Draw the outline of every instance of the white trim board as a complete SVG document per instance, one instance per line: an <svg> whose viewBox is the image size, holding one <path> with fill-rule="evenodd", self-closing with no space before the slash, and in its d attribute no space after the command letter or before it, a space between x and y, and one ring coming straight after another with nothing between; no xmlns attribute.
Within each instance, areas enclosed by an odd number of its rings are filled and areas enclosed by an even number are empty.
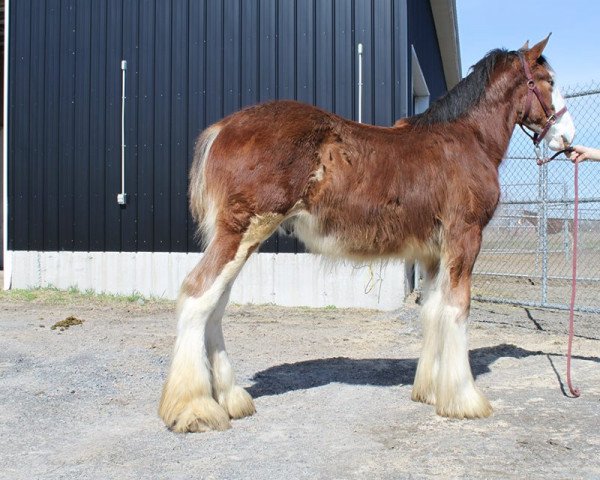
<svg viewBox="0 0 600 480"><path fill-rule="evenodd" d="M430 99L430 92L428 88L426 80L419 62L417 54L413 45L411 45L411 59L412 83L413 92L412 90L414 110L413 114L419 114L424 112L429 107Z"/></svg>
<svg viewBox="0 0 600 480"><path fill-rule="evenodd" d="M323 307L328 306L393 310L401 307L404 301L404 267L401 261L379 261L368 264L357 265L347 262L330 263L315 254L283 254L261 253L250 256L232 289L231 301L235 303L272 304L287 306ZM91 290L95 292L128 295L138 293L142 295L175 299L183 279L203 255L198 253L106 252L62 252L8 251L13 270L11 278L4 278L10 288L24 289L53 286L62 289L75 287L82 291Z"/></svg>
<svg viewBox="0 0 600 480"><path fill-rule="evenodd" d="M438 41L447 88L449 90L455 86L462 78L459 35L456 4L456 0L430 0L431 7Z"/></svg>

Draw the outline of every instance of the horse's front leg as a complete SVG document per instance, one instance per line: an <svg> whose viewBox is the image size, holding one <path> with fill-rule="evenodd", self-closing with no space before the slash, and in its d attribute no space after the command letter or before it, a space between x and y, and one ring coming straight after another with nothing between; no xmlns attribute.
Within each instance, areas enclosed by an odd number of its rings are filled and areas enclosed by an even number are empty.
<svg viewBox="0 0 600 480"><path fill-rule="evenodd" d="M492 412L492 408L489 402L475 385L474 379L470 368L467 335L467 321L469 310L468 287L464 283L451 289L440 310L439 323L439 337L440 341L439 352L439 367L436 383L436 412L440 415L455 418L469 418L488 417Z"/></svg>
<svg viewBox="0 0 600 480"><path fill-rule="evenodd" d="M481 229L477 227L463 227L454 232L446 233L445 258L441 267L441 303L437 319L439 339L439 368L436 381L436 412L440 415L455 418L470 418L487 417L493 412L489 402L475 385L469 362L467 334L467 323L470 307L471 279L473 267L481 246Z"/></svg>
<svg viewBox="0 0 600 480"><path fill-rule="evenodd" d="M439 337L438 318L440 314L442 294L441 287L438 280L439 268L439 261L435 261L425 268L425 278L423 292L424 301L420 314L420 320L422 325L423 341L422 349L413 383L412 400L434 405L436 401L436 387L439 368L440 354L439 350L440 342Z"/></svg>

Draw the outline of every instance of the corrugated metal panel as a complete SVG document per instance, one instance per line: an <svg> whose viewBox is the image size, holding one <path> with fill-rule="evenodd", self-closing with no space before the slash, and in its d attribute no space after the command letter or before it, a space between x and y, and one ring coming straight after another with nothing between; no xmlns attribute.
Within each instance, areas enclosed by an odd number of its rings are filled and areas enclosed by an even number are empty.
<svg viewBox="0 0 600 480"><path fill-rule="evenodd" d="M75 135L74 190L74 223L75 227L73 237L75 250L89 250L90 231L89 227L90 215L90 197L89 193L90 177L90 120L91 106L90 102L75 101ZM76 70L74 99L89 98L91 89L91 26L92 20L91 9L78 7L76 13L76 25L80 28L76 28Z"/></svg>
<svg viewBox="0 0 600 480"><path fill-rule="evenodd" d="M138 56L139 65L137 79L138 88L137 109L139 117L137 136L137 153L139 160L137 176L138 184L138 191L128 193L135 195L138 203L137 218L138 251L154 251L154 164L158 160L155 156L154 147L155 117L154 107L155 87L154 72L155 68L154 43L156 18L155 5L155 0L141 0L139 11L139 49ZM127 142L131 144L131 138Z"/></svg>
<svg viewBox="0 0 600 480"><path fill-rule="evenodd" d="M409 48L412 43L416 52L431 95L431 100L435 100L441 96L446 92L446 85L441 56L430 3L429 1L407 0L408 14L408 34ZM410 62L408 62L408 68L410 68Z"/></svg>
<svg viewBox="0 0 600 480"><path fill-rule="evenodd" d="M107 4L107 28L108 26L106 61L106 93L107 97L106 108L105 181L105 250L123 250L121 239L121 217L122 209L116 202L117 195L120 191L121 175L120 147L121 143L121 61L123 57L123 0L104 0ZM135 105L130 104L130 108L135 108Z"/></svg>
<svg viewBox="0 0 600 480"><path fill-rule="evenodd" d="M206 56L204 39L205 7L204 2L189 2L188 33L188 55L187 66L188 72L187 76L188 80L187 100L188 104L187 131L187 159L186 175L191 165L193 154L193 148L196 137L206 124L205 117L206 106L205 99L205 60ZM188 250L194 250L196 244L194 239L195 233L194 223L188 208L186 207L186 215ZM238 89L237 95L240 96L241 92Z"/></svg>
<svg viewBox="0 0 600 480"><path fill-rule="evenodd" d="M138 166L139 158L139 122L140 95L139 76L136 72L140 70L139 51L140 21L141 7L140 2L123 2L123 58L127 60L127 100L133 104L135 108L128 108L125 112L127 162L126 167L127 190L134 192L139 192L139 171ZM125 251L136 251L138 247L138 224L140 203L138 195L128 195L127 208L121 208L121 249ZM183 155L188 155L186 150Z"/></svg>
<svg viewBox="0 0 600 480"><path fill-rule="evenodd" d="M29 86L30 96L30 120L29 124L30 158L29 166L30 170L29 184L31 188L29 198L29 244L31 250L42 250L43 246L44 174L43 152L44 148L44 81L31 81ZM31 79L44 79L45 66L44 61L44 49L33 48L29 51L31 56L30 69ZM33 16L31 23L31 45L43 44L45 37L45 16Z"/></svg>
<svg viewBox="0 0 600 480"><path fill-rule="evenodd" d="M90 46L91 52L90 115L90 152L89 157L90 173L89 188L90 208L89 213L90 251L101 251L106 249L104 233L107 227L105 216L105 186L105 170L106 158L105 153L107 121L118 121L114 119L107 119L106 106L108 101L106 81L107 77L107 35L112 34L108 32L106 3L102 0L95 0L90 4L92 17ZM52 214L57 215L56 211L45 214L44 228L52 229L54 222ZM58 244L52 249L59 250L65 250L64 245ZM77 225L77 228L84 228L84 225ZM85 100L78 98L78 103ZM147 117L150 122L151 117Z"/></svg>
<svg viewBox="0 0 600 480"><path fill-rule="evenodd" d="M10 74L9 87L14 94L9 111L9 147L12 160L12 168L9 168L8 196L10 209L9 214L9 249L11 245L11 239L18 241L21 245L26 246L30 245L29 229L30 215L29 206L32 193L30 178L30 113L30 92L31 28L30 18L32 13L29 2L17 2L10 10L11 27L9 31L11 48L10 53Z"/></svg>
<svg viewBox="0 0 600 480"><path fill-rule="evenodd" d="M178 29L172 29L171 8L171 2L156 1L156 17L154 37L150 45L142 45L141 49L154 49L154 55L155 67L153 72L155 84L154 95L154 118L155 124L154 135L151 140L154 146L154 161L153 210L154 220L153 237L154 241L152 251L170 251L171 229L170 218L170 202L171 198L170 181L170 148L172 120L171 113L171 72L173 68L185 67L172 64L171 59L172 52L171 41L173 34L181 35L185 33ZM221 22L217 19L209 18L209 25ZM217 88L213 99L218 98L221 89ZM208 2L209 6L214 5L218 6L218 2ZM186 234L179 225L179 234Z"/></svg>
<svg viewBox="0 0 600 480"><path fill-rule="evenodd" d="M58 166L59 152L59 129L61 124L59 113L59 99L60 71L58 67L59 63L60 41L60 0L47 0L45 15L45 64L44 87L44 150L42 160L44 175L44 183L41 190L43 197L43 244L44 250L51 251L59 250L59 236L57 215L59 211L59 192L58 188L59 170ZM14 153L15 145L9 141L9 177L13 177L10 168L20 162L22 158ZM9 100L9 111L14 110L15 101L18 101L19 93L11 90ZM30 246L29 242L25 247L17 235L14 239L15 248L21 245L22 250ZM9 130L10 139L14 138L12 129L16 126L10 121ZM98 97L93 95L97 92L92 91L91 96L92 102L97 98L104 99L103 95ZM13 68L12 62L9 66L9 78L12 78ZM12 232L9 226L9 248ZM90 184L90 191L96 186L95 182ZM15 50L14 45L10 44L10 51ZM9 210L13 211L9 197ZM90 230L91 239L95 232ZM92 143L90 151L94 152ZM94 119L93 113L89 118Z"/></svg>
<svg viewBox="0 0 600 480"><path fill-rule="evenodd" d="M182 35L172 35L172 65L182 67L170 69L171 81L171 139L170 162L170 200L170 250L177 251L187 251L188 247L187 222L187 186L188 154L187 129L188 107L187 97L188 89L188 69L189 19L188 2L184 1L173 2L172 21L174 28L182 29Z"/></svg>
<svg viewBox="0 0 600 480"><path fill-rule="evenodd" d="M33 0L19 0L11 11L10 78L9 198L10 202L9 249L17 250L193 251L197 248L193 236L193 226L187 208L187 175L196 136L204 127L241 107L274 98L294 98L316 104L352 119L356 113L356 43L364 43L364 122L390 125L407 107L401 78L408 52L399 52L403 44L406 0L226 0L218 1L170 0L104 1L47 0L41 5ZM121 59L127 60L126 173L127 207L120 207L115 200L120 188L120 145ZM431 33L435 34L428 2L408 1L410 13L418 25L411 30L419 52L435 51ZM437 94L444 75L433 59L429 65L425 52L419 56L433 94ZM287 238L273 238L262 250L297 251L297 241Z"/></svg>

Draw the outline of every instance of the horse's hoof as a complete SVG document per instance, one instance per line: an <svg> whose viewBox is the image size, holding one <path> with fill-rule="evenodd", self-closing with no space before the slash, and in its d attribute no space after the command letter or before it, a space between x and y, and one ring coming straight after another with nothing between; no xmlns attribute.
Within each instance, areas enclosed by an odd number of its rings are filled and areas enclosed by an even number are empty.
<svg viewBox="0 0 600 480"><path fill-rule="evenodd" d="M431 391L423 391L413 388L411 396L411 399L416 402L419 402L431 405L435 405L436 401L435 394Z"/></svg>
<svg viewBox="0 0 600 480"><path fill-rule="evenodd" d="M256 411L255 405L251 396L246 390L241 387L234 385L226 395L222 395L218 402L222 406L232 419L238 419L253 415Z"/></svg>
<svg viewBox="0 0 600 480"><path fill-rule="evenodd" d="M436 406L436 413L441 416L445 417L461 419L466 419L485 418L490 416L493 411L491 404L483 394L477 388L471 388L461 395L445 399L439 397Z"/></svg>
<svg viewBox="0 0 600 480"><path fill-rule="evenodd" d="M212 430L225 430L231 427L229 416L225 410L211 397L200 397L193 399L186 404L180 403L175 404L168 409L164 408L162 404L159 413L161 417L170 430L180 433L191 432L204 432Z"/></svg>

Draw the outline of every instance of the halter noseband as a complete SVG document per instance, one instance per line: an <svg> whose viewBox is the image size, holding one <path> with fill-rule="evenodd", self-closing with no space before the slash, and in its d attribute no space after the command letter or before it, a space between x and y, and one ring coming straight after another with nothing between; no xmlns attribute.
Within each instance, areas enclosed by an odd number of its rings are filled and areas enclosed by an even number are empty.
<svg viewBox="0 0 600 480"><path fill-rule="evenodd" d="M567 111L566 105L557 112L553 114L544 101L541 93L537 87L534 79L528 64L523 53L519 51L519 55L527 80L528 91L525 102L525 106L523 115L519 124L521 128L533 141L535 147L538 147L540 143L545 137L549 130ZM534 94L536 96L547 118L546 123L542 130L538 135L535 131L533 135L529 134L523 127L522 123L527 119L530 112Z"/></svg>

